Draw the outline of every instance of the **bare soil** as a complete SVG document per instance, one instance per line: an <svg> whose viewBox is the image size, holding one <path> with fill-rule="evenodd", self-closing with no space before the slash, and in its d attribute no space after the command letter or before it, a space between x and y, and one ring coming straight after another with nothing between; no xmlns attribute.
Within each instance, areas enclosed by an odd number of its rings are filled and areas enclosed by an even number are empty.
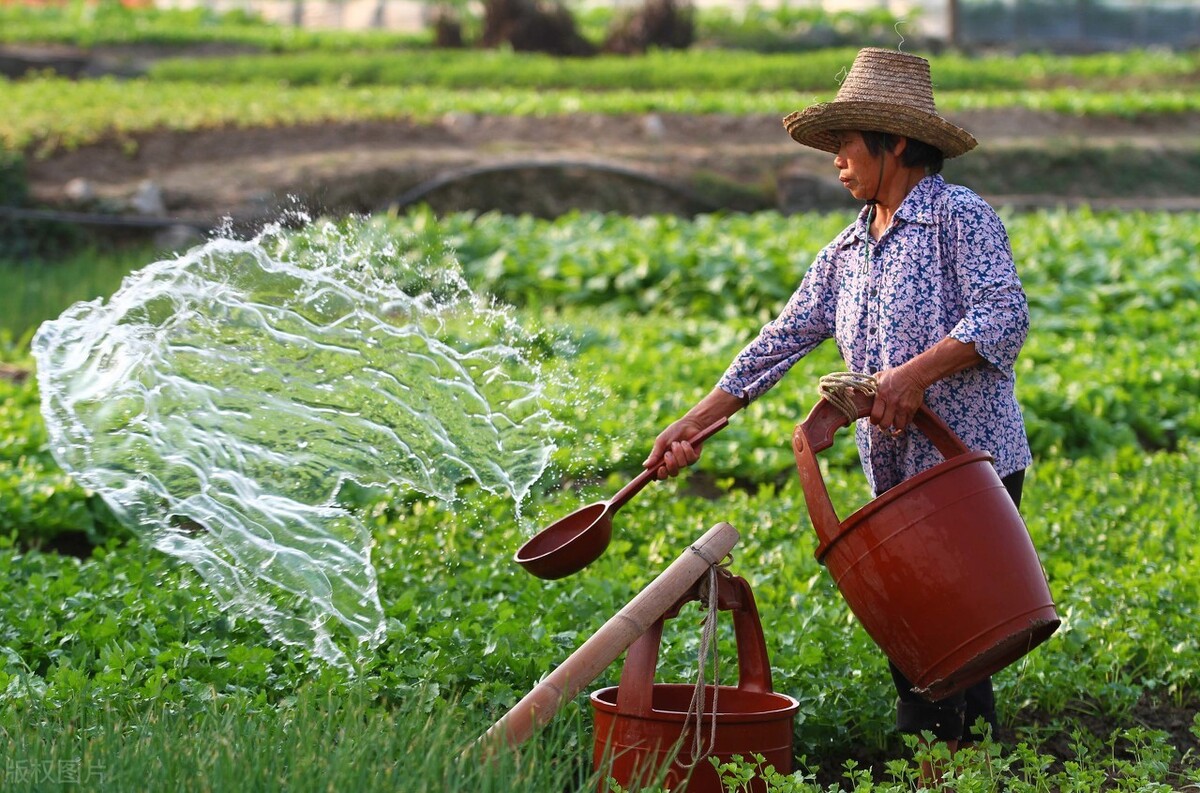
<svg viewBox="0 0 1200 793"><path fill-rule="evenodd" d="M131 198L150 181L162 192L162 214L200 224L224 217L247 219L277 216L281 208L301 206L321 212L367 212L423 201L439 209L489 209L550 215L572 208L632 212L781 208L786 210L838 206L848 201L836 180L830 156L794 144L776 116L599 115L539 118L450 114L431 124L404 121L338 123L271 129L222 128L190 132L164 131L113 139L27 162L32 196L40 204L66 209L126 211ZM974 157L970 185L997 203L1058 204L1087 200L1092 204L1200 209L1200 178L1168 181L1147 170L1159 162L1164 174L1197 160L1200 114L1134 120L1085 118L1020 110L966 112L951 118L980 139L980 149L946 166L951 180L957 163ZM1139 170L1130 180L1147 188L1114 193L1111 169L1127 162ZM1064 175L1044 166L1066 151L1086 153ZM989 184L990 156L1009 179ZM1014 160L1029 172L1013 193ZM1117 163L1088 154L1118 151ZM71 199L83 186L91 199Z"/></svg>

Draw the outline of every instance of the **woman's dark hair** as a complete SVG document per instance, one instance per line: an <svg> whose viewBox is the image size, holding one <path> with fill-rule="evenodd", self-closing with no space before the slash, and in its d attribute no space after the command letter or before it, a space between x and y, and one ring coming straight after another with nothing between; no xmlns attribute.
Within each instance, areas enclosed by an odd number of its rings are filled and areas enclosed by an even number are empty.
<svg viewBox="0 0 1200 793"><path fill-rule="evenodd" d="M923 167L927 174L941 173L944 162L944 155L940 149L911 137L907 137L908 142L900 157L901 163L906 167ZM883 132L863 131L861 134L865 145L872 156L880 156L886 151L890 151L903 136Z"/></svg>

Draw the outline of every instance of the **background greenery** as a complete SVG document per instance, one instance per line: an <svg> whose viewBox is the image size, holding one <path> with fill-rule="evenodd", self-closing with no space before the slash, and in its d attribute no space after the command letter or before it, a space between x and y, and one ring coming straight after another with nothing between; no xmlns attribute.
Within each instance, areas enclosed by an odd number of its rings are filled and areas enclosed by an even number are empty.
<svg viewBox="0 0 1200 793"><path fill-rule="evenodd" d="M827 344L709 443L698 469L680 480L652 486L619 514L611 549L583 573L554 583L534 579L509 562L512 553L531 532L580 505L609 495L636 471L654 433L710 388L729 358L776 309L817 248L850 216L724 216L631 218L586 214L546 221L497 215L437 217L416 209L407 215L359 221L422 256L461 261L473 285L514 305L522 322L554 339L556 381L572 397L559 408L568 427L553 469L522 509L475 491L451 506L392 492L364 496L388 620L388 640L351 680L270 643L257 627L219 613L193 571L131 540L97 501L57 470L46 447L34 380L0 383L0 496L6 536L0 562L7 585L0 595L0 687L7 705L0 723L23 757L64 765L85 756L113 787L145 774L165 787L197 774L215 789L234 776L306 790L308 774L373 788L416 779L423 785L498 785L443 759L487 727L703 531L721 520L741 530L733 570L750 580L763 615L777 688L800 699L795 745L818 774L864 748L904 756L891 729L891 687L881 657L812 556L815 545L787 446L791 428L813 402L816 377L841 366ZM1061 212L1006 215L1036 328L1019 363L1020 392L1036 453L1023 509L1065 623L1052 640L996 679L1008 740L1051 764L1018 772L1047 785L1066 760L1091 773L1177 784L1198 775L1189 742L1173 732L1140 733L1144 751L1128 733L1154 712L1195 714L1200 656L1192 616L1200 570L1196 546L1200 377L1188 328L1196 322L1200 283L1192 267L1200 217L1194 214ZM583 696L529 750L554 760L528 790L590 787L590 714ZM848 437L823 456L832 497L843 515L869 499ZM683 681L693 674L698 633L683 619L667 633L658 679ZM79 532L100 545L81 559L46 551ZM29 307L16 334L61 309L50 301ZM73 281L74 273L46 262L35 277ZM0 266L4 278L28 280L32 271L12 261ZM28 363L25 341L10 341L3 358ZM149 260L144 250L123 259L130 270ZM616 665L589 688L615 684ZM1062 735L1076 735L1074 749L1061 747ZM172 763L152 760L171 746ZM292 748L299 739L321 751Z"/></svg>
<svg viewBox="0 0 1200 793"><path fill-rule="evenodd" d="M270 642L261 629L219 611L194 571L139 543L50 456L28 344L34 328L75 301L110 295L125 274L170 253L145 245L114 247L52 233L61 250L0 224L0 672L0 786L9 791L88 788L111 790L594 790L590 707L581 696L521 751L489 765L458 753L714 522L729 521L741 532L733 569L751 582L764 620L777 688L799 698L794 744L806 770L776 790L915 790L916 760L892 732L891 687L882 658L819 565L789 449L790 430L813 403L816 378L841 366L832 344L823 346L707 445L702 463L682 479L650 487L620 513L610 550L582 574L552 583L531 578L508 560L528 535L581 504L609 496L636 472L654 434L709 389L730 358L780 306L817 249L850 219L848 215L707 215L692 219L573 214L551 221L496 215L436 215L423 209L358 221L423 258L461 264L475 287L507 303L544 339L565 428L553 469L521 508L472 490L451 506L396 492L360 493L388 618L386 643L350 677ZM1197 502L1200 373L1197 364L1199 214L1076 212L1005 213L1035 326L1018 367L1019 391L1035 452L1023 509L1065 623L1047 644L996 678L1002 709L1004 750L960 757L947 788L964 791L1165 791L1200 782L1200 662L1194 615L1200 571ZM444 113L767 113L830 95L855 46L895 30L888 14L822 15L799 9L699 16L700 50L572 62L502 51L435 52L427 34L313 33L203 12L131 12L109 2L50 9L0 6L0 42L69 43L84 47L227 47L219 67L195 57L160 61L135 79L66 79L40 74L0 82L0 205L25 205L24 163L57 150L115 138L132 154L145 131L368 119L433 119ZM942 110L1014 107L1144 120L1197 110L1198 53L1135 52L1089 56L933 57ZM842 515L869 499L851 442L845 436L821 458L834 502ZM693 675L699 631L688 613L669 627L658 679L682 682ZM583 31L596 41L612 17L581 15ZM1065 151L1064 170L1096 154ZM832 33L848 48L811 49ZM589 688L616 683L617 664ZM1012 153L1013 180L1026 165Z"/></svg>

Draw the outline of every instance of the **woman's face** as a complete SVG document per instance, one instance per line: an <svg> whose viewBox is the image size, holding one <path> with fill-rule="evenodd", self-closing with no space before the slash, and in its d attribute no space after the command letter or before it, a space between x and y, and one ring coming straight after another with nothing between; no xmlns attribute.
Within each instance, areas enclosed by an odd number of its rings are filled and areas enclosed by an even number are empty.
<svg viewBox="0 0 1200 793"><path fill-rule="evenodd" d="M880 158L871 154L864 143L861 133L856 131L840 131L835 133L840 146L834 160L834 165L839 169L839 180L857 200L866 201L875 197L879 187L880 175Z"/></svg>

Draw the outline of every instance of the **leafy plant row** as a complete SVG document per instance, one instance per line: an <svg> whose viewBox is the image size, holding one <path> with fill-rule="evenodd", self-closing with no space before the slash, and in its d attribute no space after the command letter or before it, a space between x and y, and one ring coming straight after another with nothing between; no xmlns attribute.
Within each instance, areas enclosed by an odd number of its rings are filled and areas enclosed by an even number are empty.
<svg viewBox="0 0 1200 793"><path fill-rule="evenodd" d="M372 30L365 31L313 30L284 25L273 25L243 11L219 13L204 7L188 9L131 8L111 0L94 3L78 2L44 6L7 4L0 8L0 43L65 44L85 48L131 45L158 45L174 47L213 44L232 45L272 52L313 51L379 50L428 44L429 35Z"/></svg>
<svg viewBox="0 0 1200 793"><path fill-rule="evenodd" d="M185 58L160 61L149 70L147 77L156 80L233 84L264 81L289 85L352 85L429 86L455 90L527 88L590 90L742 90L753 91L798 89L836 90L836 76L853 60L854 50L837 49L797 55L764 55L732 51L662 51L635 58L609 55L582 59L506 51L451 50L350 54L306 53L282 56L247 56L225 59ZM998 84L1008 89L1021 85L1009 78Z"/></svg>
<svg viewBox="0 0 1200 793"><path fill-rule="evenodd" d="M825 90L846 65L854 50L825 47L804 53L803 58L747 52L753 47L797 48L810 32L820 28L854 42L870 41L884 30L891 37L899 20L881 8L831 12L818 7L748 5L735 11L722 7L704 7L696 12L697 39L735 52L707 48L640 58L551 59L536 55L430 49L431 33L404 34L383 30L315 30L267 23L245 11L218 13L208 8L131 8L113 1L76 2L59 6L7 6L0 8L0 42L61 43L86 48L138 44L175 47L220 43L273 53L303 54L298 58L190 59L155 66L154 73L170 79L237 81L248 79L285 80L290 83L377 80L475 88L504 85L502 78L541 88L601 88L639 84L673 88L732 88L750 90ZM1199 69L1195 53L1144 52L1108 53L1071 56L1032 54L970 58L953 54L931 55L942 90L1004 88L1051 83L1064 79L1186 79ZM612 22L612 8L575 8L583 32L605 30ZM466 4L450 2L468 17L475 11ZM493 67L496 58L503 59L504 78Z"/></svg>
<svg viewBox="0 0 1200 793"><path fill-rule="evenodd" d="M1200 215L1155 213L1093 213L1085 211L1021 214L1006 217L1014 254L1030 300L1034 324L1017 371L1033 444L1040 453L1092 454L1129 444L1171 449L1181 437L1200 433L1200 411L1192 397L1200 388L1200 378L1180 329L1200 319L1200 280L1194 271ZM675 368L673 380L710 388L732 354L751 338L755 328L781 308L820 247L851 219L850 213L784 217L773 213L701 217L692 222L669 217L635 219L600 215L570 215L551 221L496 215L457 215L438 223L419 211L392 221L377 220L391 233L408 239L419 256L455 256L477 287L511 303L547 310L565 305L595 306L624 315L658 313L684 318L667 330L706 350L706 355L672 361L646 346L641 354L655 361L643 367L648 379ZM838 367L836 356L830 353L812 363ZM812 383L823 372L806 364L803 370ZM624 388L642 367L627 366Z"/></svg>
<svg viewBox="0 0 1200 793"><path fill-rule="evenodd" d="M0 9L0 42L55 43L86 47L126 45L193 46L211 44L235 45L269 52L378 50L399 47L428 47L432 42L432 32L398 33L382 30L315 30L268 23L253 14L237 10L219 13L208 8L184 9L131 8L112 0L89 3L75 1L61 6L6 6ZM892 35L897 19L885 10L827 12L820 8L765 8L755 5L733 13L726 9L699 8L695 13L697 38L717 46L806 48L829 44L830 34L839 41L858 41ZM572 8L580 32L593 43L601 41L617 15L611 7ZM477 8L460 0L450 0L440 5L456 8L464 27L476 32L480 25ZM810 42L805 41L815 30L823 33Z"/></svg>
<svg viewBox="0 0 1200 793"><path fill-rule="evenodd" d="M480 731L514 704L544 673L565 658L709 526L726 520L741 532L732 570L750 580L766 630L776 689L798 698L797 751L817 757L890 744L893 694L882 655L853 619L829 577L812 557L815 541L796 482L751 493L729 490L714 500L686 495L686 480L654 486L621 512L613 543L603 557L578 576L553 583L533 578L511 564L511 554L529 533L573 508L570 497L541 496L518 517L510 505L480 493L453 507L420 500L382 499L370 510L378 542L373 557L390 626L384 646L360 667L358 676L381 707L411 708L418 692L429 691L460 704L463 719ZM1187 604L1195 601L1200 572L1193 552L1199 507L1191 483L1199 476L1193 443L1179 454L1122 453L1103 460L1040 460L1027 484L1024 512L1047 570L1063 626L1047 644L995 678L1005 725L1015 735L1036 741L1047 719L1064 731L1081 708L1103 724L1128 725L1142 708L1194 706L1200 696L1200 653ZM337 672L315 673L298 653L273 646L255 625L231 621L217 609L194 572L139 544L107 545L86 562L0 545L0 567L7 584L0 596L0 628L5 638L0 667L0 695L7 722L35 717L41 705L114 706L124 712L190 713L210 702L225 703L238 724L265 708L289 707L301 687L337 690ZM691 606L667 627L657 680L684 681L693 673L699 645L698 611ZM825 480L842 515L863 502L861 473L830 471ZM615 685L621 667L616 663L587 688ZM721 635L723 659L734 658L727 622ZM583 696L561 718L588 712Z"/></svg>
<svg viewBox="0 0 1200 793"><path fill-rule="evenodd" d="M728 50L666 50L635 58L617 56L571 59L507 51L419 51L376 53L300 53L281 56L254 56L172 59L156 63L147 74L151 79L196 82L237 83L261 81L291 85L393 85L434 86L448 89L517 88L601 90L802 91L831 92L855 56L855 49L837 48L798 54L765 54ZM1173 86L1182 89L1200 73L1200 55L1135 52L1071 57L1042 55L968 58L960 55L928 55L939 93L961 91L1040 89L1056 81L1071 80L1075 88L1108 89L1112 81L1140 79L1158 90Z"/></svg>
<svg viewBox="0 0 1200 793"><path fill-rule="evenodd" d="M609 496L632 476L656 431L707 390L730 356L773 308L769 281L795 279L822 241L850 216L651 218L636 220L584 215L554 221L415 213L401 218L377 218L364 232L407 242L413 253L451 262L444 245L453 244L472 279L519 304L516 319L547 334L546 367L564 404L555 473L519 507L470 488L451 506L393 491L365 495L360 510L376 536L373 558L388 619L386 643L360 666L352 697L339 673L314 667L299 651L273 645L258 626L223 615L195 573L110 527L91 496L54 469L37 409L36 382L0 380L0 503L12 518L0 534L0 727L27 757L58 763L85 755L120 779L229 778L219 735L284 759L265 764L272 779L286 780L292 765L360 789L374 767L394 787L394 758L408 758L406 784L446 790L446 769L428 770L395 742L370 740L392 716L402 725L460 723L467 738L484 730L712 524L726 520L741 532L732 570L750 580L765 627L776 687L801 701L795 729L797 753L824 760L874 746L901 755L892 730L892 690L885 663L813 556L815 543L787 445L793 424L815 400L814 378L838 365L828 344L707 444L699 466L680 479L651 485L617 515L610 549L584 572L553 583L532 578L509 561L524 538L583 503ZM1130 728L1145 715L1193 713L1200 702L1200 650L1189 605L1197 600L1200 455L1188 330L1196 318L1195 215L1050 212L1006 217L1035 316L1019 384L1038 449L1022 508L1064 621L1053 639L996 678L1003 726L1024 754L1007 756L1008 789L1049 790L1049 757L1028 747L1074 732L1075 771L1095 789L1106 773L1146 786L1200 781L1190 744L1143 732L1144 762L1114 770L1121 756L1089 727ZM590 707L581 695L556 720L571 727L548 761L589 789ZM869 499L846 432L823 457L830 498L843 517ZM691 679L701 639L692 607L668 625L657 680ZM638 304L636 294L721 262L762 285L712 299L709 290L665 290L654 303ZM88 526L103 546L83 560L29 549L38 536ZM1119 408L1136 416L1178 419L1173 442L1148 452ZM621 244L661 252L633 282L615 284ZM1039 430L1069 429L1089 444L1079 451L1036 438ZM535 302L520 281L538 265L548 292ZM540 777L528 789L570 789L568 781ZM184 747L169 763L145 759L176 743ZM734 657L727 624L720 635L722 659ZM586 688L616 684L616 664ZM241 776L259 780L262 762L255 758ZM312 751L295 755L288 747L308 737ZM180 724L196 725L197 743L180 735ZM10 345L0 358L22 359L23 351ZM339 739L309 725L329 722Z"/></svg>
<svg viewBox="0 0 1200 793"><path fill-rule="evenodd" d="M284 127L303 124L409 120L428 123L455 112L488 115L553 116L581 113L618 114L664 113L762 115L778 118L810 102L832 98L836 88L831 86L824 95L798 95L795 90L748 92L717 90L539 90L531 88L496 88L454 91L428 86L283 86L260 82L218 86L205 82L166 82L103 79L78 82L48 76L18 81L0 81L0 103L10 111L0 118L0 146L44 155L58 149L71 149L107 138L122 140L136 150L136 135L161 130L187 131L224 127ZM938 106L944 112L1012 107L1068 114L1134 117L1149 114L1200 112L1200 93L1184 88L1101 92L1061 88L1049 90L951 91L938 95Z"/></svg>
<svg viewBox="0 0 1200 793"><path fill-rule="evenodd" d="M561 479L597 479L616 471L635 471L657 432L712 388L736 352L780 309L819 248L852 218L846 213L785 217L774 214L635 218L581 213L550 221L493 214L438 217L420 209L402 217L367 220L356 233L401 241L411 255L462 269L475 288L542 319L547 373L561 419L576 432L560 447L551 488ZM1120 448L1177 449L1186 438L1200 435L1199 377L1185 330L1200 319L1200 282L1194 272L1197 214L1079 212L1013 215L1006 218L1033 315L1032 330L1018 365L1019 393L1036 456L1101 456ZM3 469L13 501L0 529L50 539L60 527L107 537L116 527L55 472L29 382L5 401L1 448L10 449L11 466ZM815 403L815 384L821 375L844 368L833 344L826 344L799 364L775 390L746 409L745 417L712 441L711 473L752 487L791 478L790 429ZM38 270L13 263L0 271L15 280L12 293L40 292ZM852 444L831 453L830 462L852 469L857 465ZM122 273L115 271L108 286L92 284L98 295L115 288Z"/></svg>
<svg viewBox="0 0 1200 793"><path fill-rule="evenodd" d="M558 456L560 475L577 478L635 469L657 431L711 389L735 353L780 309L820 247L853 217L847 213L785 217L775 214L638 218L578 213L551 221L494 214L437 217L421 209L397 218L375 217L357 233L401 240L411 255L462 269L475 288L542 318L563 420L579 432ZM1010 215L1006 220L1031 307L1033 327L1018 365L1019 393L1036 454L1101 455L1119 448L1175 449L1185 437L1200 435L1200 379L1185 329L1200 320L1200 281L1194 272L1200 215L1157 213L1094 213L1082 211ZM771 394L747 408L747 419L713 441L715 473L753 484L787 479L792 464L786 434L813 404L815 383L822 374L844 368L833 345L828 343L802 362ZM69 483L53 481L53 462L45 452L35 397L22 390L7 401L6 446L24 462L8 475L21 492L37 490L75 503ZM0 271L14 280L12 294L40 293L39 269L11 263ZM85 514L67 521L79 530L106 532L104 518ZM56 520L24 518L6 524L47 535ZM116 288L120 269L110 274L108 287L92 282L97 295ZM852 447L831 458L853 468ZM30 500L22 494L10 514L18 516ZM615 434L637 437L637 443L611 441ZM610 375L619 360L621 377Z"/></svg>

